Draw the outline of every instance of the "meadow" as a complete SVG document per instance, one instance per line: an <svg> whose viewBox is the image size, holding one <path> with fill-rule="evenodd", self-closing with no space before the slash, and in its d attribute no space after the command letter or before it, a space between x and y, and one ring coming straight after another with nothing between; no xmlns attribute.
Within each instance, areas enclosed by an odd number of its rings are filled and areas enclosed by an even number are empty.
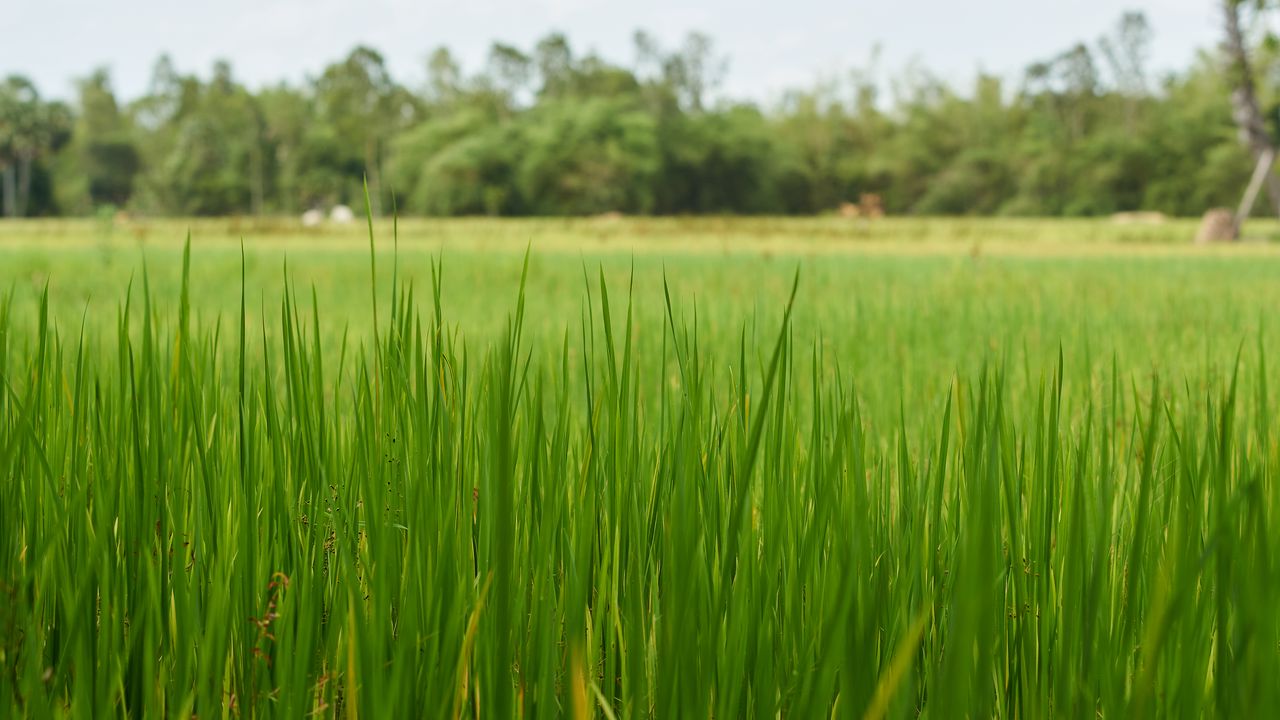
<svg viewBox="0 0 1280 720"><path fill-rule="evenodd" d="M1194 222L1120 226L1106 221L601 219L417 221L361 227L304 230L282 221L34 222L0 224L0 561L0 709L24 716L819 717L1253 716L1280 703L1273 676L1280 659L1280 549L1274 385L1280 252L1267 243L1193 249Z"/></svg>

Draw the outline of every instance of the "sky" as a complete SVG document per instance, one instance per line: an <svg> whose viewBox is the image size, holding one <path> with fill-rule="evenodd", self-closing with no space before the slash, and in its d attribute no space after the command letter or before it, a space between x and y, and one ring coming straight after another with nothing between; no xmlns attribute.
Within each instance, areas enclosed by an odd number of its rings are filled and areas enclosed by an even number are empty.
<svg viewBox="0 0 1280 720"><path fill-rule="evenodd" d="M255 88L283 80L298 84L361 43L380 49L397 80L414 88L425 80L425 59L433 48L446 44L470 71L479 70L493 40L527 49L551 30L564 32L578 52L593 50L616 63L632 63L632 34L645 29L672 48L690 31L706 32L729 63L721 94L769 103L786 90L844 76L852 68L867 68L875 47L881 48L877 69L881 81L915 64L961 86L983 71L1017 79L1027 64L1050 57L1080 41L1092 42L1112 28L1123 10L1143 10L1152 28L1151 68L1158 72L1186 68L1198 50L1216 45L1219 28L1215 0L1017 0L698 0L218 0L0 0L0 74L21 73L35 80L44 96L72 98L75 79L102 65L110 69L117 93L129 99L145 92L156 57L168 52L179 70L207 77L215 59L231 60L237 79Z"/></svg>

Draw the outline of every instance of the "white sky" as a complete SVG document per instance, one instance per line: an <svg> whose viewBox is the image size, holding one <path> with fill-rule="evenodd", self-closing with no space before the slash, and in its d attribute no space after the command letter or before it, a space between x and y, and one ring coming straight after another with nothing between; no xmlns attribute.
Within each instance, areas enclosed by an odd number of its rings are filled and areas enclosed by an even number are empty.
<svg viewBox="0 0 1280 720"><path fill-rule="evenodd" d="M893 75L914 61L953 82L967 83L979 69L1015 78L1028 63L1047 58L1079 41L1093 41L1112 28L1123 9L1144 10L1154 31L1151 66L1157 72L1189 65L1197 49L1215 45L1219 31L1216 0L910 0L456 0L0 0L0 74L21 73L33 78L46 96L71 97L72 80L103 64L111 69L116 90L129 99L145 91L155 58L169 52L180 70L207 76L214 59L230 59L237 78L254 88L280 80L297 83L362 42L383 51L397 80L415 87L423 80L426 55L437 45L449 45L469 72L479 69L491 41L498 40L526 49L550 30L564 31L579 54L591 49L616 62L632 63L632 32L645 28L670 48L692 29L706 32L731 62L723 91L730 96L769 101L783 90L866 65L874 45L881 45L880 74Z"/></svg>

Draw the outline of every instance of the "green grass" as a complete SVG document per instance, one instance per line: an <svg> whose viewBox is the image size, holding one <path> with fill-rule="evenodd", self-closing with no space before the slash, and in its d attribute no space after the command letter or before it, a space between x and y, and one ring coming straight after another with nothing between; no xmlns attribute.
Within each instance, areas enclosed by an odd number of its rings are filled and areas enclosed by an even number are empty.
<svg viewBox="0 0 1280 720"><path fill-rule="evenodd" d="M824 379L834 379L836 363L859 383L859 395L880 426L896 422L900 401L912 418L937 413L956 372L972 377L989 360L1002 361L1023 398L1062 349L1071 378L1093 380L1114 360L1124 374L1147 378L1154 369L1175 382L1220 383L1242 341L1252 349L1260 337L1272 356L1280 356L1280 324L1273 309L1280 306L1280 248L1259 244L1207 249L1189 246L1193 221L1133 227L1102 221L889 220L866 224L838 220L592 219L571 221L412 221L400 225L398 247L393 248L390 223L377 225L379 281L387 288L394 266L402 283L430 287L432 259L442 257L446 271L440 297L445 317L465 338L481 345L502 331L520 276L525 249L531 248L525 333L539 363L558 363L564 333L570 329L572 376L581 376L579 330L587 277L603 269L611 288L627 288L634 271L637 335L651 345L665 324L664 279L679 312L691 319L697 310L701 343L714 358L734 358L744 324L759 345L775 330L796 267L803 276L794 318L802 363L816 341L825 347ZM93 338L114 331L116 309L129 288L139 289L145 263L157 310L172 319L180 290L183 237L192 228L191 312L195 325L231 336L240 307L241 235L245 236L247 322L253 341L281 333L278 308L286 275L297 285L300 305L310 312L313 286L321 306L320 346L335 363L345 337L351 345L372 340L367 237L362 226L305 230L274 221L147 221L140 241L133 224L108 230L92 222L32 222L0 225L0 293L13 289L13 324L25 335L33 334L38 300L47 284L51 316L66 333L86 323ZM657 348L636 358L647 373L660 372ZM383 291L381 312L389 312L390 295ZM1257 222L1260 233L1275 223Z"/></svg>
<svg viewBox="0 0 1280 720"><path fill-rule="evenodd" d="M720 251L552 246L506 238L482 250L410 236L380 241L373 289L367 246L245 245L195 236L188 259L172 241L139 250L33 240L0 243L12 292L0 305L0 702L6 715L587 717L1027 717L1256 716L1280 704L1280 652L1275 415L1270 368L1279 257L1264 248L1209 253L1081 241L1046 251L972 251L967 238L926 250L854 247L845 252L746 246Z"/></svg>

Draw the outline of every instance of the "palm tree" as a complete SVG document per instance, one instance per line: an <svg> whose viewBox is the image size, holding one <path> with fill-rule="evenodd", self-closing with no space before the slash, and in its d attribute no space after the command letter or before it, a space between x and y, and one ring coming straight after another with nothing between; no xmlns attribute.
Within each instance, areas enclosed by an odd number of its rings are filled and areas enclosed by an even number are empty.
<svg viewBox="0 0 1280 720"><path fill-rule="evenodd" d="M0 83L0 193L4 217L20 217L25 215L30 194L32 170L36 161L65 142L70 136L71 116L69 109L63 103L43 103L32 81L14 74Z"/></svg>

